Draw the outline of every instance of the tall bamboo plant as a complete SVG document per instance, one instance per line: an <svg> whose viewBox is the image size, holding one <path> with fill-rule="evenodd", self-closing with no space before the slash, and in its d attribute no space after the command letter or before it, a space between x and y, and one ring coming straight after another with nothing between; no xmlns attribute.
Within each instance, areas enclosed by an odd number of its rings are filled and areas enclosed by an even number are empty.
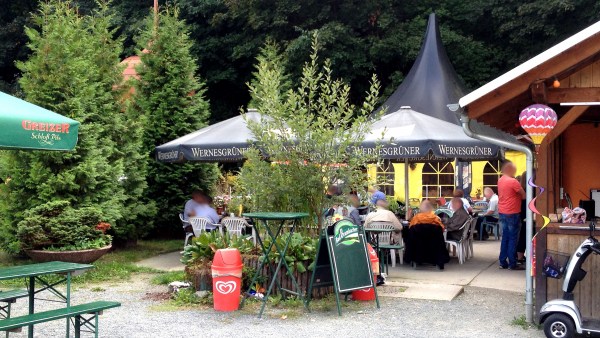
<svg viewBox="0 0 600 338"><path fill-rule="evenodd" d="M260 122L249 122L249 127L255 136L257 150L248 153L248 160L240 172L240 186L253 197L255 208L268 208L286 207L295 211L307 211L322 226L322 213L330 204L339 202L326 197L325 191L329 185L337 185L345 194L352 190L363 191L367 183L366 164L377 160L372 156L354 150L364 139L371 127L371 116L377 104L380 85L374 74L362 105L352 105L349 100L350 86L341 80L333 77L331 64L327 59L321 64L318 57L318 37L314 33L310 58L303 68L302 77L295 83L290 82L284 71L283 60L276 45L269 43L262 49L256 68L255 79L249 86L254 105L263 116ZM267 157L271 164L260 161Z"/></svg>

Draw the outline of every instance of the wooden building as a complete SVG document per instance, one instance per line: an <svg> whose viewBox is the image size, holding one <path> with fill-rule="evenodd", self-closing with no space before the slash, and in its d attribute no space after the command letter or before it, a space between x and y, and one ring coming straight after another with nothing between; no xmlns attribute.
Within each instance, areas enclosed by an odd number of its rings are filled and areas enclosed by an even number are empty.
<svg viewBox="0 0 600 338"><path fill-rule="evenodd" d="M557 125L544 139L535 156L536 184L547 190L537 198L537 207L542 214L548 215L567 205L566 194L570 195L574 206L578 206L580 201L590 200L590 190L600 188L600 21L538 55L460 99L459 104L470 118L515 135L527 134L519 127L518 116L522 109L534 103L546 104L557 112L559 119ZM548 300L562 297L562 281L545 277L541 270L544 254L548 250L563 252L571 255L589 233L574 226L558 223L553 223L541 231L536 240L536 252L535 298L537 310ZM589 274L577 287L575 298L584 317L600 319L600 288L594 286L600 282L600 257L594 255L582 266ZM542 221L538 218L536 227L539 232ZM595 203L600 208L600 199Z"/></svg>

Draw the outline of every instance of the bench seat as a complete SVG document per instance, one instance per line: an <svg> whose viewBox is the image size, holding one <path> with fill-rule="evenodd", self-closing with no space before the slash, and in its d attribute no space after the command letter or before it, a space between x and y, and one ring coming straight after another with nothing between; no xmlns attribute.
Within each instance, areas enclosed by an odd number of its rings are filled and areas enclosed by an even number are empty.
<svg viewBox="0 0 600 338"><path fill-rule="evenodd" d="M16 299L26 297L28 296L28 291L24 289L13 289L15 290L0 291L0 302L8 302L10 303L15 301Z"/></svg>
<svg viewBox="0 0 600 338"><path fill-rule="evenodd" d="M60 319L86 314L95 314L100 312L100 311L112 308L119 307L121 304L117 302L105 301L97 301L90 303L77 305L59 309L42 312L0 320L0 331L9 331L21 328L22 327Z"/></svg>

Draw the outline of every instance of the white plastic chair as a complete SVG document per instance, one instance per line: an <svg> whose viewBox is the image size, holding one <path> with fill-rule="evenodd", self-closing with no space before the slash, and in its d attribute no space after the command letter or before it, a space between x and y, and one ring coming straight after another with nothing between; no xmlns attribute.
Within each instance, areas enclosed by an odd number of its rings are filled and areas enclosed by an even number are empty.
<svg viewBox="0 0 600 338"><path fill-rule="evenodd" d="M469 259L473 257L474 257L474 235L477 223L477 218L472 218L470 225L469 233L468 237L467 256L466 258Z"/></svg>
<svg viewBox="0 0 600 338"><path fill-rule="evenodd" d="M379 248L377 249L389 250L390 252L392 267L396 267L396 252L398 252L400 259L400 264L403 265L403 258L404 244L400 233L399 244L392 244L392 233L395 229L395 228L392 222L375 221L368 224L365 224L364 229L365 231L376 230L393 230L390 232L377 233L377 240L379 244Z"/></svg>
<svg viewBox="0 0 600 338"><path fill-rule="evenodd" d="M463 264L465 262L467 254L468 241L469 231L471 227L472 219L471 217L458 229L462 231L461 240L446 240L447 246L455 251L458 256L459 264Z"/></svg>
<svg viewBox="0 0 600 338"><path fill-rule="evenodd" d="M186 227L190 225L189 221L185 220L184 218L184 214L180 212L179 217L182 224L183 229L185 230ZM184 243L184 249L188 244L189 238L195 235L193 234L195 233L186 232L186 235Z"/></svg>
<svg viewBox="0 0 600 338"><path fill-rule="evenodd" d="M242 236L242 231L247 227L252 227L252 235L250 236L252 239L255 246L256 244L256 237L255 228L247 223L247 222L244 218L234 217L229 217L222 220L222 224L226 229L229 234L232 235Z"/></svg>
<svg viewBox="0 0 600 338"><path fill-rule="evenodd" d="M212 225L212 221L208 219L203 217L191 217L190 216L189 221L192 227L193 231L195 237L199 237L202 233L207 231L207 226Z"/></svg>
<svg viewBox="0 0 600 338"><path fill-rule="evenodd" d="M489 206L488 202L484 201L477 201L479 202L475 202L474 207L478 209L485 210L483 209L487 210L489 207Z"/></svg>

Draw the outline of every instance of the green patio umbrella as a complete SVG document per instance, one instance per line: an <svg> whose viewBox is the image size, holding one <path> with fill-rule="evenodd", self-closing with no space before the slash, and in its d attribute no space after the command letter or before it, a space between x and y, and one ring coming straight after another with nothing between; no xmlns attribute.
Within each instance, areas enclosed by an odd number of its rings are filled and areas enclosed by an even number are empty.
<svg viewBox="0 0 600 338"><path fill-rule="evenodd" d="M68 150L72 150L77 144L78 136L79 122L55 113L43 108L19 99L7 94L0 92L0 148L11 149Z"/></svg>

